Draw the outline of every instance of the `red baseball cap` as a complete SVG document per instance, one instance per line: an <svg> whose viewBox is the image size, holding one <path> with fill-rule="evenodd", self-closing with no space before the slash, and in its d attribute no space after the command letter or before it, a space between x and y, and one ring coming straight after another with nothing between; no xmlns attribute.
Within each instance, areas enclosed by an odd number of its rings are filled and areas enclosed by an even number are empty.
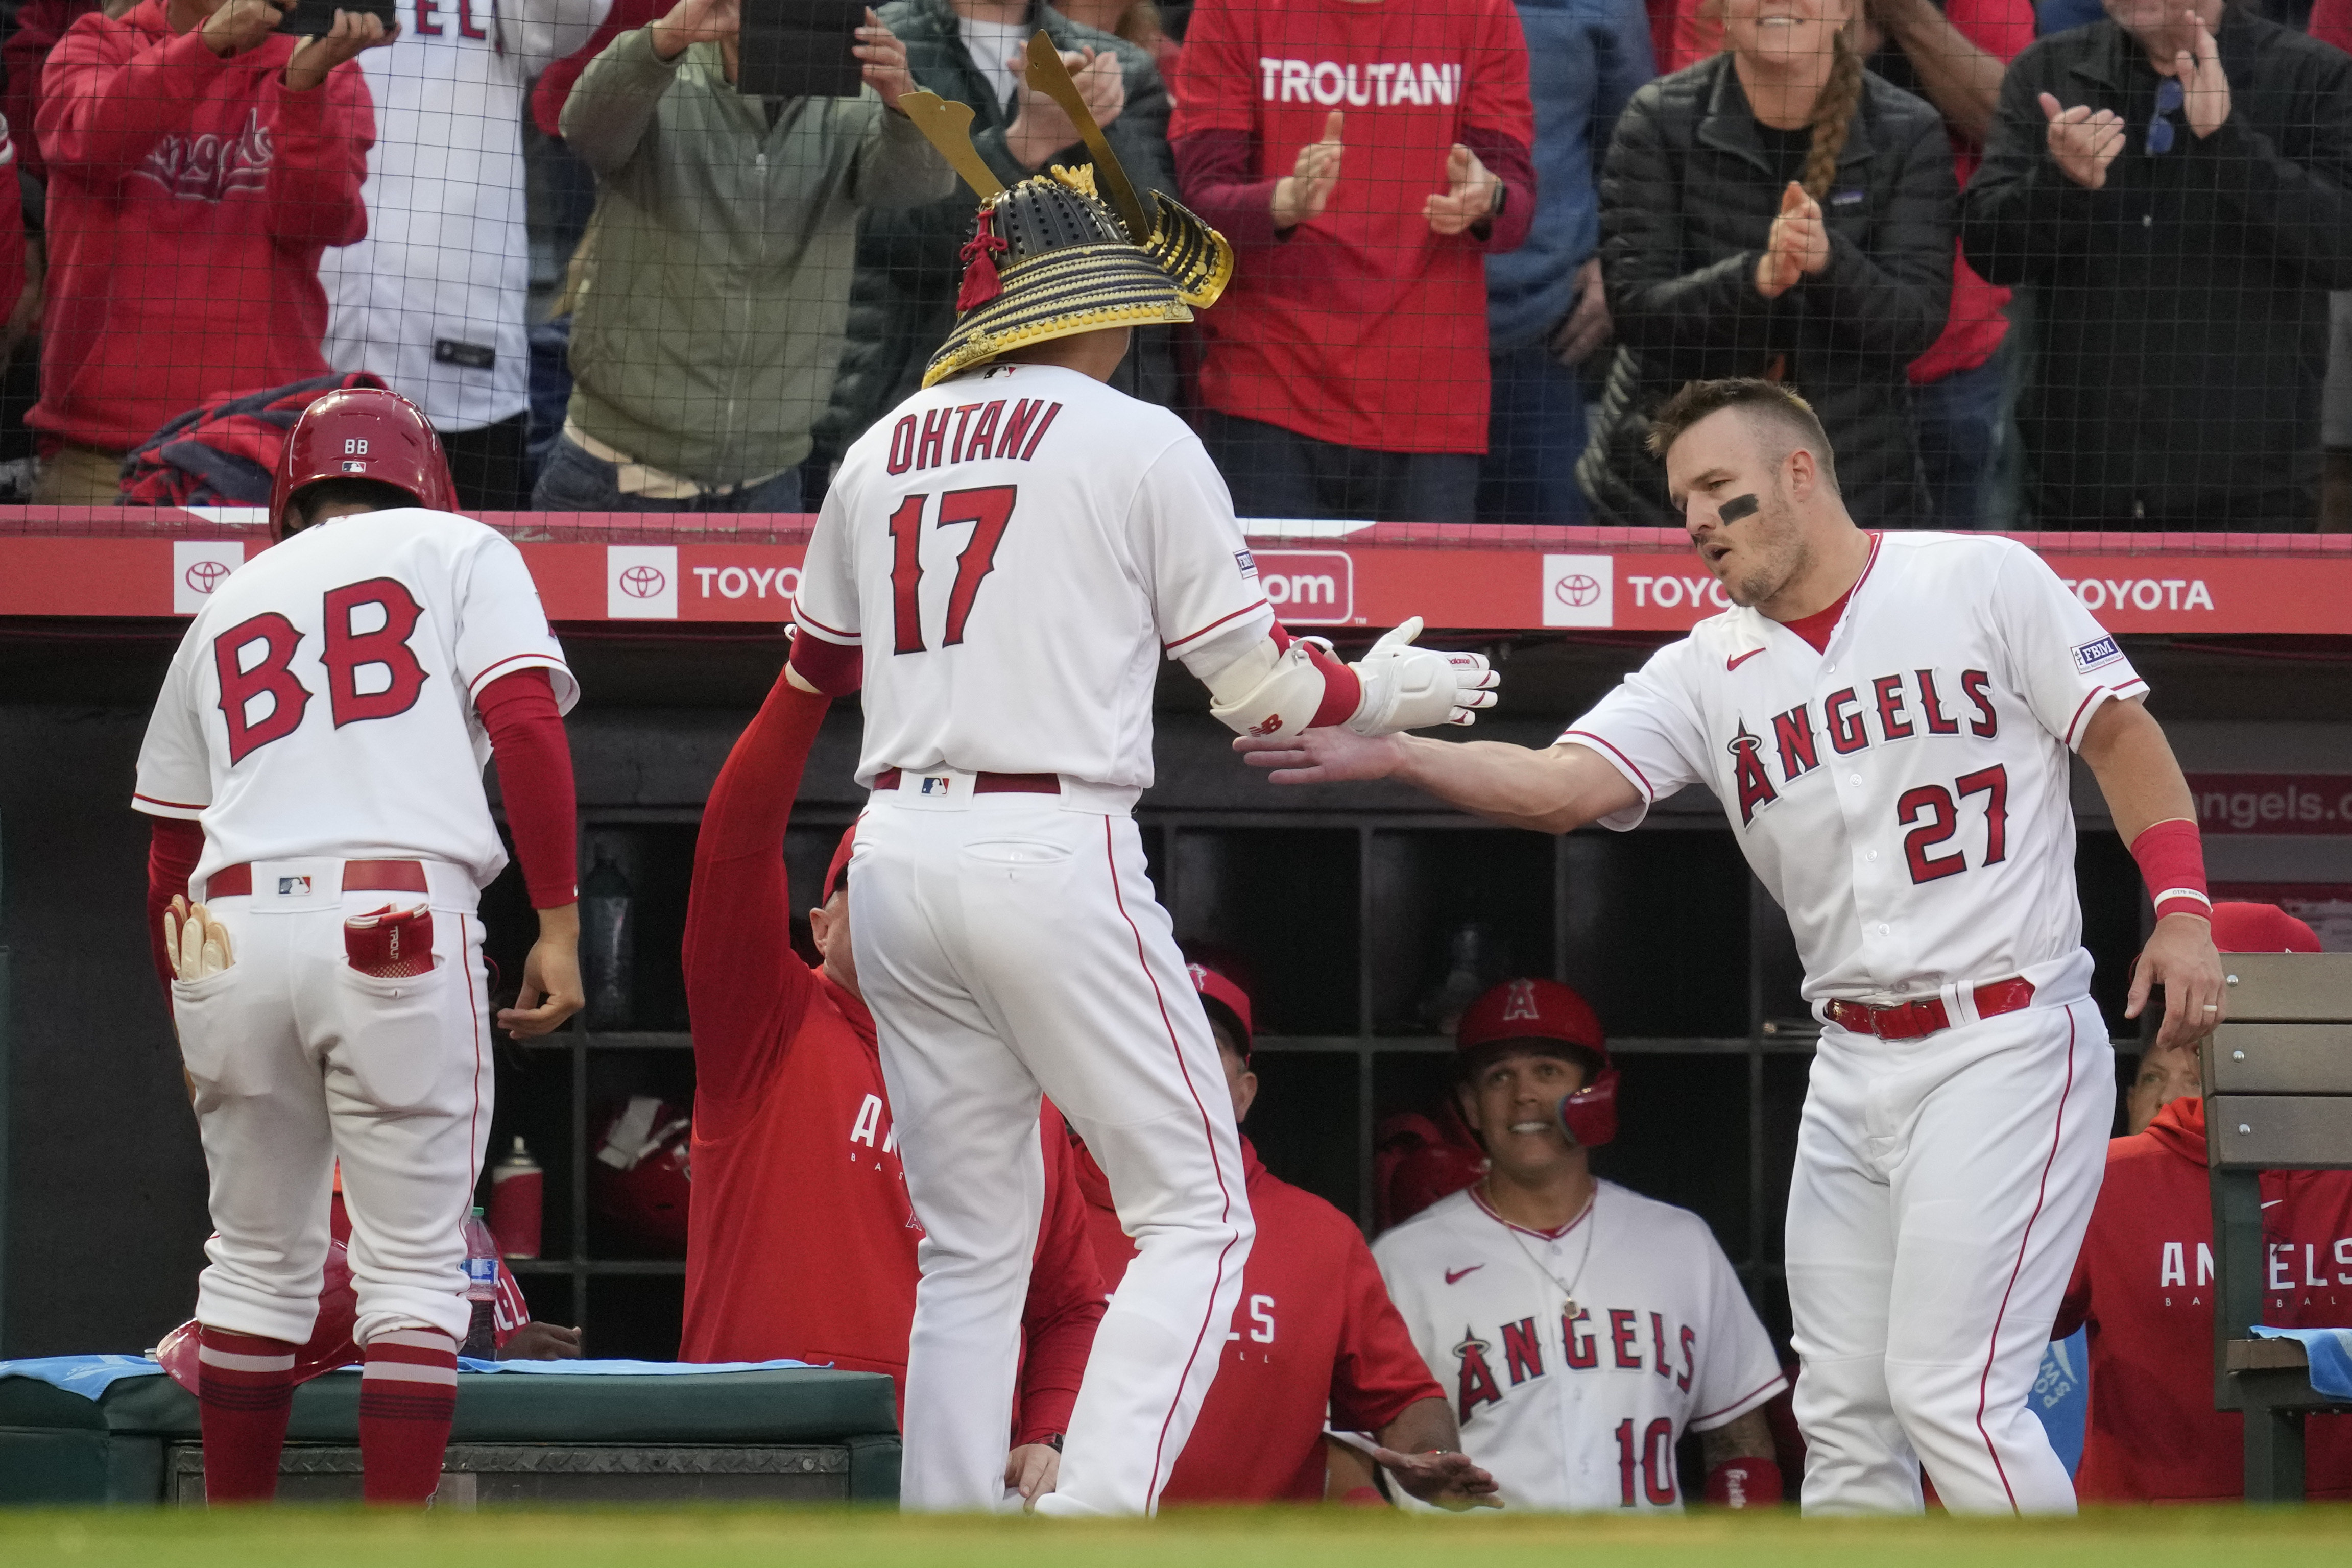
<svg viewBox="0 0 2352 1568"><path fill-rule="evenodd" d="M1245 1060L1250 1053L1254 1033L1253 1010L1248 994L1227 976L1202 963L1191 961L1186 967L1195 989L1206 1003L1214 1003L1230 1014L1232 1022L1238 1027L1240 1052Z"/></svg>
<svg viewBox="0 0 2352 1568"><path fill-rule="evenodd" d="M845 831L826 870L821 890L820 905L828 904L842 883L855 848L858 822L853 821Z"/></svg>
<svg viewBox="0 0 2352 1568"><path fill-rule="evenodd" d="M2319 953L2323 946L2309 925L2288 914L2275 904L2243 902L2217 902L2212 905L2210 922L2212 940L2219 951L2239 953L2280 952Z"/></svg>
<svg viewBox="0 0 2352 1568"><path fill-rule="evenodd" d="M1486 991L1464 1012L1457 1025L1457 1049L1464 1053L1503 1041L1550 1040L1572 1047L1599 1058L1599 1066L1609 1065L1605 1034L1596 1014L1581 996L1566 985L1545 979L1523 978L1506 981Z"/></svg>

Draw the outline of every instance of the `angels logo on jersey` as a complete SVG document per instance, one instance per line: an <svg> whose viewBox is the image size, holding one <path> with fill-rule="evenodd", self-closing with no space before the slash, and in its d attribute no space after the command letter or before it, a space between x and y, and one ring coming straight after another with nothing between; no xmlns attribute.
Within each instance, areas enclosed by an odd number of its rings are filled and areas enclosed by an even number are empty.
<svg viewBox="0 0 2352 1568"><path fill-rule="evenodd" d="M1782 790L1819 774L1824 754L1837 758L1920 737L1971 736L1989 739L1999 734L2000 719L1990 695L1990 677L1985 670L1919 670L1891 674L1849 685L1822 699L1818 721L1811 702L1801 703L1769 718L1770 747L1742 716L1726 747L1735 759L1735 779L1741 826L1751 824L1757 812L1777 801ZM1957 694L1958 706L1948 700L1948 694Z"/></svg>
<svg viewBox="0 0 2352 1568"><path fill-rule="evenodd" d="M1696 1368L1697 1333L1691 1325L1671 1325L1665 1313L1622 1308L1605 1309L1605 1331L1584 1307L1577 1307L1561 1317L1562 1364L1567 1372L1651 1370L1682 1392L1688 1392ZM1532 1315L1499 1325L1494 1341L1483 1338L1474 1327L1465 1326L1462 1341L1452 1348L1458 1364L1456 1385L1457 1420L1466 1428L1482 1406L1502 1404L1511 1392L1549 1375L1538 1319ZM1497 1341L1500 1348L1500 1376L1494 1358Z"/></svg>

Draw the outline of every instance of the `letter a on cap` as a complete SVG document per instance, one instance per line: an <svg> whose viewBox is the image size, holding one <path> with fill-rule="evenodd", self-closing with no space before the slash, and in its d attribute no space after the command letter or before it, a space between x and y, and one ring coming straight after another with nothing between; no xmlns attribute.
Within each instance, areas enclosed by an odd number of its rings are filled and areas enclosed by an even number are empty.
<svg viewBox="0 0 2352 1568"><path fill-rule="evenodd" d="M1536 999L1534 984L1530 981L1522 979L1510 982L1502 1021L1540 1021L1540 1012Z"/></svg>

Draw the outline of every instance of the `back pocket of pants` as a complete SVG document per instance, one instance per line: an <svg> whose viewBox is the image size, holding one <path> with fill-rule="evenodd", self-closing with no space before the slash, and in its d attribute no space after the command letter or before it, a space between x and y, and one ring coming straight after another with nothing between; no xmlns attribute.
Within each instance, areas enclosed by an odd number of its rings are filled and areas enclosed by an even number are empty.
<svg viewBox="0 0 2352 1568"><path fill-rule="evenodd" d="M460 967L444 960L433 971L415 977L386 977L365 975L345 964L336 965L341 1006L341 1043L335 1062L351 1075L355 1092L371 1105L391 1112L431 1108L450 1079L456 1043L446 1039L449 1020L448 987Z"/></svg>

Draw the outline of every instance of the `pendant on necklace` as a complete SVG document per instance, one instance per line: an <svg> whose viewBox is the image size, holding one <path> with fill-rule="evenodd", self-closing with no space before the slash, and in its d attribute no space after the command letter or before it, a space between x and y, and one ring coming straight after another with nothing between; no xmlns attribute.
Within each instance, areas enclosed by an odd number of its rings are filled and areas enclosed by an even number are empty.
<svg viewBox="0 0 2352 1568"><path fill-rule="evenodd" d="M1564 1296L1564 1303L1562 1312L1563 1321L1573 1321L1579 1313L1579 1305L1573 1298Z"/></svg>

